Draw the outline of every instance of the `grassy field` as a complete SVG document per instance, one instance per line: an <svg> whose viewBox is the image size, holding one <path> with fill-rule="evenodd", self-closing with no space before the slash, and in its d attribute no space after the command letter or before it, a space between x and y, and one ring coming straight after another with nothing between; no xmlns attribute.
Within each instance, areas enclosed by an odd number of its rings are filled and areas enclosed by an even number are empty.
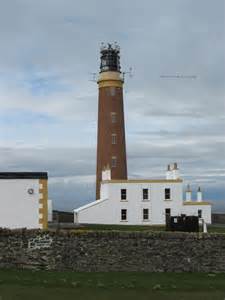
<svg viewBox="0 0 225 300"><path fill-rule="evenodd" d="M155 225L106 225L96 224L92 224L90 225L84 225L78 229L81 230L87 230L94 231L98 230L103 231L143 231L165 231L165 226L157 225L153 226Z"/></svg>
<svg viewBox="0 0 225 300"><path fill-rule="evenodd" d="M0 300L26 299L33 300L40 299L57 300L61 299L104 300L138 300L148 300L152 299L157 300L180 300L194 299L215 300L225 300L225 274L178 273L84 273L62 272L27 271L0 270Z"/></svg>
<svg viewBox="0 0 225 300"><path fill-rule="evenodd" d="M94 231L98 230L103 231L149 231L164 231L166 230L165 226L161 225L106 225L95 224L91 225L85 225L81 227L78 228L78 230ZM208 227L208 232L211 233L225 233L225 226L219 226L211 225L209 226ZM72 229L75 231L76 231L76 229Z"/></svg>

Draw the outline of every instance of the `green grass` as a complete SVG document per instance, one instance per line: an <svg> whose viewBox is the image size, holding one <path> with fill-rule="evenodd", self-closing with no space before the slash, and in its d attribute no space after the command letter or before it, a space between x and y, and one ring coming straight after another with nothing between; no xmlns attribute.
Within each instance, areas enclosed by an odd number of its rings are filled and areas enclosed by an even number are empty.
<svg viewBox="0 0 225 300"><path fill-rule="evenodd" d="M185 300L189 299L220 300L225 299L225 274L178 273L86 273L64 272L55 272L11 270L0 270L0 300L26 299L33 300L40 299L57 300L62 299L107 300L132 300L134 299L145 300L149 299L160 300L180 299Z"/></svg>
<svg viewBox="0 0 225 300"><path fill-rule="evenodd" d="M166 229L164 225L105 225L97 224L93 224L91 225L85 225L76 229L71 230L74 231L81 230L86 231L133 231L165 231ZM225 233L225 225L223 226L208 225L208 232L211 233Z"/></svg>
<svg viewBox="0 0 225 300"><path fill-rule="evenodd" d="M225 225L221 226L217 226L212 225L208 226L208 232L211 233L225 233Z"/></svg>
<svg viewBox="0 0 225 300"><path fill-rule="evenodd" d="M89 225L85 225L79 228L79 230L87 230L94 231L98 230L102 231L113 231L111 230L118 231L165 231L165 226L161 225L107 225L95 224L91 224Z"/></svg>

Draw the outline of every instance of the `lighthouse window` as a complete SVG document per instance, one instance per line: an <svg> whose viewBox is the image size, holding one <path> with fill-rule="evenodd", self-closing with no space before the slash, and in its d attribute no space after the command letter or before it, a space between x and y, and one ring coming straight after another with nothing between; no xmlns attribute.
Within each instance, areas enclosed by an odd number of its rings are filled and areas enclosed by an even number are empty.
<svg viewBox="0 0 225 300"><path fill-rule="evenodd" d="M112 134L112 144L117 144L117 135L116 134Z"/></svg>
<svg viewBox="0 0 225 300"><path fill-rule="evenodd" d="M121 221L126 221L127 219L127 210L125 209L121 209Z"/></svg>
<svg viewBox="0 0 225 300"><path fill-rule="evenodd" d="M112 167L116 167L117 163L117 158L118 157L114 156L112 157L112 161L111 165Z"/></svg>
<svg viewBox="0 0 225 300"><path fill-rule="evenodd" d="M165 188L165 200L170 200L171 198L171 189L169 188Z"/></svg>
<svg viewBox="0 0 225 300"><path fill-rule="evenodd" d="M114 112L112 112L111 115L111 119L112 123L116 123L117 121L117 114Z"/></svg>
<svg viewBox="0 0 225 300"><path fill-rule="evenodd" d="M198 210L198 217L201 218L202 218L202 210Z"/></svg>
<svg viewBox="0 0 225 300"><path fill-rule="evenodd" d="M116 92L116 91L115 87L110 87L110 96L115 96Z"/></svg>

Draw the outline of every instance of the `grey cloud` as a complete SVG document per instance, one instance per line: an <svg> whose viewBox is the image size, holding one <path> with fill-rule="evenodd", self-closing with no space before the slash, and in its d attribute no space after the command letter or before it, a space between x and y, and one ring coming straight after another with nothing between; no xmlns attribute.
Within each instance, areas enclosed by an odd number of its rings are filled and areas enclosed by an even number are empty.
<svg viewBox="0 0 225 300"><path fill-rule="evenodd" d="M0 148L1 158L1 170L13 171L19 171L23 170L32 171L48 171L51 178L52 177L81 176L86 175L91 175L94 173L95 165L95 157L93 149L89 148L55 148L41 149L29 148L15 149L13 148L9 149Z"/></svg>
<svg viewBox="0 0 225 300"><path fill-rule="evenodd" d="M211 198L223 199L225 193L223 179L224 157L225 101L224 86L225 82L224 1L199 0L141 1L120 0L111 1L107 0L61 1L48 0L42 1L9 0L0 2L0 33L2 41L0 51L1 76L0 81L0 103L2 109L29 110L56 117L75 131L70 140L76 140L77 148L68 147L60 150L62 135L59 139L57 147L38 149L31 145L31 149L1 149L0 161L2 170L47 170L54 179L75 176L95 176L95 149L84 145L84 140L79 139L78 130L86 126L86 133L95 139L96 133L97 101L97 86L89 81L91 72L98 71L100 42L117 40L121 46L121 58L123 70L127 70L130 65L134 69L134 78L125 80L125 110L127 122L127 143L129 172L130 176L163 176L165 166L171 161L178 161L187 180L205 180ZM66 183L61 179L50 183L50 193L60 207L73 208L74 202L81 203L94 197L93 179L88 188L83 183L77 184L73 181ZM55 83L67 87L67 91L54 91L47 95L33 96L31 92L29 77L31 73L45 79L39 84L47 87L49 78L56 78ZM197 79L188 79L162 78L161 75L178 75L195 75ZM207 173L212 175L209 180ZM23 80L28 79L27 85Z"/></svg>

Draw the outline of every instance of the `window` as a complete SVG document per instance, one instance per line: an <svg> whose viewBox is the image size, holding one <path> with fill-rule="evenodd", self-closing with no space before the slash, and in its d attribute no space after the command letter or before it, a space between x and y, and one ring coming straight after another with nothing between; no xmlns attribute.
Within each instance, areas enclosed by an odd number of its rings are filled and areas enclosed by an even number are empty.
<svg viewBox="0 0 225 300"><path fill-rule="evenodd" d="M143 189L143 200L148 200L148 189Z"/></svg>
<svg viewBox="0 0 225 300"><path fill-rule="evenodd" d="M117 144L117 134L112 134L112 144Z"/></svg>
<svg viewBox="0 0 225 300"><path fill-rule="evenodd" d="M116 94L116 88L114 87L110 87L110 96L115 96Z"/></svg>
<svg viewBox="0 0 225 300"><path fill-rule="evenodd" d="M112 123L116 123L117 121L117 114L114 112L112 112L111 115L111 121Z"/></svg>
<svg viewBox="0 0 225 300"><path fill-rule="evenodd" d="M114 156L112 157L112 161L111 165L112 167L116 167L117 163L117 158L118 157Z"/></svg>
<svg viewBox="0 0 225 300"><path fill-rule="evenodd" d="M165 211L165 217L166 225L168 226L170 221L171 213L171 209L170 208L166 208Z"/></svg>
<svg viewBox="0 0 225 300"><path fill-rule="evenodd" d="M198 217L201 218L202 218L202 210L199 209L198 212Z"/></svg>
<svg viewBox="0 0 225 300"><path fill-rule="evenodd" d="M165 200L170 200L171 198L171 192L170 188L165 188Z"/></svg>
<svg viewBox="0 0 225 300"><path fill-rule="evenodd" d="M121 209L121 219L122 221L126 221L127 219L127 210L125 209Z"/></svg>
<svg viewBox="0 0 225 300"><path fill-rule="evenodd" d="M127 190L125 189L121 189L121 200L126 200L127 198Z"/></svg>
<svg viewBox="0 0 225 300"><path fill-rule="evenodd" d="M165 213L166 215L170 215L171 214L171 210L172 209L169 208L165 209Z"/></svg>
<svg viewBox="0 0 225 300"><path fill-rule="evenodd" d="M149 209L143 209L143 220L149 220Z"/></svg>

